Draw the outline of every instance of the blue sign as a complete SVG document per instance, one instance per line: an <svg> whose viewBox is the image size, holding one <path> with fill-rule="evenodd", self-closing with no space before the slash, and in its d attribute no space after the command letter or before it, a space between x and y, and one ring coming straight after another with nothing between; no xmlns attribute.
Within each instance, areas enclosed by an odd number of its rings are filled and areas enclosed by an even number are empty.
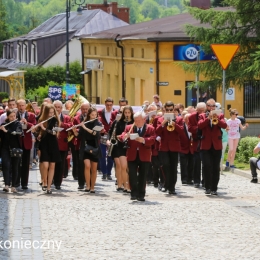
<svg viewBox="0 0 260 260"><path fill-rule="evenodd" d="M174 55L173 59L176 61L190 61L188 62L196 61L198 56L199 54L200 56L199 57L200 61L206 61L213 60L217 60L216 56L213 54L205 54L203 50L202 51L201 46L193 44L190 44L186 45L175 45L174 48Z"/></svg>
<svg viewBox="0 0 260 260"><path fill-rule="evenodd" d="M150 68L150 73L153 73L154 70L152 69L154 68Z"/></svg>
<svg viewBox="0 0 260 260"><path fill-rule="evenodd" d="M49 86L49 88L48 97L52 99L53 100L61 100L62 96L62 87L60 86Z"/></svg>

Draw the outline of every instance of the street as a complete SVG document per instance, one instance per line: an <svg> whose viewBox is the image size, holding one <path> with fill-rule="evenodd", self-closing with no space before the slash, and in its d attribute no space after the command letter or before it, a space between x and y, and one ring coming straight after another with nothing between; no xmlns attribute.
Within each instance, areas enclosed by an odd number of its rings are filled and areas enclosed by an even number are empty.
<svg viewBox="0 0 260 260"><path fill-rule="evenodd" d="M45 194L39 185L40 176L38 168L30 170L29 190L25 192L21 190L16 194L0 192L0 199L1 212L0 217L0 259L44 259L48 260L55 259L187 259L260 259L260 246L259 242L260 232L260 184L251 184L249 179L227 172L221 175L218 192L219 196L206 196L202 188L196 189L192 186L181 186L179 173L176 191L178 196L171 196L160 192L152 186L147 186L147 194L145 202L130 201L130 195L115 190L115 181L102 181L100 174L97 181L96 194L92 194L77 190L78 184L71 178L71 170L68 178L63 180L61 191L54 190L52 195Z"/></svg>

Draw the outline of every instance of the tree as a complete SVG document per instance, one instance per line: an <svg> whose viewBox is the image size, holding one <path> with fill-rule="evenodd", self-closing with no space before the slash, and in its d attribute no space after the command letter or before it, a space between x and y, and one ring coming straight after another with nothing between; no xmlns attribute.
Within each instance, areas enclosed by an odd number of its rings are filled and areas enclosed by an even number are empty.
<svg viewBox="0 0 260 260"><path fill-rule="evenodd" d="M6 12L5 7L3 3L3 0L0 0L0 41L1 41L5 40L9 38L8 27L6 21ZM0 57L2 57L3 47L2 43L1 45L0 43Z"/></svg>
<svg viewBox="0 0 260 260"><path fill-rule="evenodd" d="M260 22L259 18L260 8L260 1L242 0L226 0L225 3L235 8L223 11L213 9L205 10L201 10L197 8L189 8L189 12L198 20L203 24L208 26L203 26L198 27L189 25L186 26L186 32L194 41L200 43L203 49L207 54L212 53L210 45L214 43L225 44L240 44L240 49L233 59L227 70L226 77L227 87L233 84L236 85L243 86L245 81L253 81L260 77L260 49L257 45L260 39ZM205 81L200 83L200 87L221 87L222 83L222 69L216 60L204 63L200 63L199 68L200 72L208 79ZM182 63L183 68L187 71L196 72L199 67L195 64L186 64Z"/></svg>
<svg viewBox="0 0 260 260"><path fill-rule="evenodd" d="M141 6L141 11L142 13L145 18L150 17L148 18L154 19L159 18L160 12L160 7L158 3L157 3L153 0L144 0Z"/></svg>

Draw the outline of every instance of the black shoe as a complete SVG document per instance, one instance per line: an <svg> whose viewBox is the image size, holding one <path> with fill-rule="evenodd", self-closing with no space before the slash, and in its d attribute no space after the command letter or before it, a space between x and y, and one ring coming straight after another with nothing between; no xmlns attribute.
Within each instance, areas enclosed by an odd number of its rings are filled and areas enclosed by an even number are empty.
<svg viewBox="0 0 260 260"><path fill-rule="evenodd" d="M202 187L205 188L205 184L203 183L202 182Z"/></svg>
<svg viewBox="0 0 260 260"><path fill-rule="evenodd" d="M112 179L111 175L108 175L107 178L107 180L112 180Z"/></svg>
<svg viewBox="0 0 260 260"><path fill-rule="evenodd" d="M195 188L199 188L200 186L200 184L199 183L195 183L194 186Z"/></svg>
<svg viewBox="0 0 260 260"><path fill-rule="evenodd" d="M117 185L117 179L115 182L115 185Z"/></svg>
<svg viewBox="0 0 260 260"><path fill-rule="evenodd" d="M211 195L213 195L217 196L218 195L217 191L211 191Z"/></svg>
<svg viewBox="0 0 260 260"><path fill-rule="evenodd" d="M211 194L211 190L209 189L208 188L205 192L206 195L210 195Z"/></svg>
<svg viewBox="0 0 260 260"><path fill-rule="evenodd" d="M22 186L23 191L24 190L27 190L29 188L26 186Z"/></svg>
<svg viewBox="0 0 260 260"><path fill-rule="evenodd" d="M154 188L158 188L158 184L156 183L154 183Z"/></svg>
<svg viewBox="0 0 260 260"><path fill-rule="evenodd" d="M167 192L167 189L163 187L161 190L163 192Z"/></svg>
<svg viewBox="0 0 260 260"><path fill-rule="evenodd" d="M41 186L42 186L42 182L38 184L40 185Z"/></svg>
<svg viewBox="0 0 260 260"><path fill-rule="evenodd" d="M95 190L91 190L90 193L95 193Z"/></svg>
<svg viewBox="0 0 260 260"><path fill-rule="evenodd" d="M188 180L187 183L189 185L193 185L194 184L192 180Z"/></svg>
<svg viewBox="0 0 260 260"><path fill-rule="evenodd" d="M47 190L47 194L52 194L52 190Z"/></svg>
<svg viewBox="0 0 260 260"><path fill-rule="evenodd" d="M258 179L257 178L253 178L251 181L251 183L258 183Z"/></svg>
<svg viewBox="0 0 260 260"><path fill-rule="evenodd" d="M69 176L65 175L64 174L63 178L67 178Z"/></svg>
<svg viewBox="0 0 260 260"><path fill-rule="evenodd" d="M131 198L129 199L133 200L137 200L137 197L135 196L131 196Z"/></svg>
<svg viewBox="0 0 260 260"><path fill-rule="evenodd" d="M183 180L182 183L182 185L187 185L189 183L185 180Z"/></svg>
<svg viewBox="0 0 260 260"><path fill-rule="evenodd" d="M59 186L55 186L56 191L57 190L60 190L62 188Z"/></svg>
<svg viewBox="0 0 260 260"><path fill-rule="evenodd" d="M42 190L45 191L46 191L47 187L48 186L42 186Z"/></svg>
<svg viewBox="0 0 260 260"><path fill-rule="evenodd" d="M74 180L78 180L78 177L74 177Z"/></svg>
<svg viewBox="0 0 260 260"><path fill-rule="evenodd" d="M90 192L90 189L85 189L85 192Z"/></svg>
<svg viewBox="0 0 260 260"><path fill-rule="evenodd" d="M103 173L102 180L106 180L107 176L104 174Z"/></svg>
<svg viewBox="0 0 260 260"><path fill-rule="evenodd" d="M115 190L120 191L124 191L124 189L122 188L118 188Z"/></svg>
<svg viewBox="0 0 260 260"><path fill-rule="evenodd" d="M15 184L14 187L16 188L20 187L20 184Z"/></svg>
<svg viewBox="0 0 260 260"><path fill-rule="evenodd" d="M138 201L140 201L144 202L145 200L142 196L141 198L137 198Z"/></svg>
<svg viewBox="0 0 260 260"><path fill-rule="evenodd" d="M176 194L175 190L171 191L169 191L168 194L171 195L176 195L177 193Z"/></svg>
<svg viewBox="0 0 260 260"><path fill-rule="evenodd" d="M80 190L84 189L84 185L82 186L83 185L79 185L78 188Z"/></svg>

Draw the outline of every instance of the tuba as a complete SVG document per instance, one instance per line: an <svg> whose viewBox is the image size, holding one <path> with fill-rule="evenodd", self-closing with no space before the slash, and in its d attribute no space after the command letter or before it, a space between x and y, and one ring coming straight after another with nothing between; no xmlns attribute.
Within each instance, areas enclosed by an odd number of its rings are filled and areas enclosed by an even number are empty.
<svg viewBox="0 0 260 260"><path fill-rule="evenodd" d="M78 96L70 110L68 115L70 116L71 120L73 119L77 112L80 108L83 103L88 102L88 100L83 97L84 96L79 95ZM67 141L70 142L74 137L73 133L70 130L68 133Z"/></svg>

